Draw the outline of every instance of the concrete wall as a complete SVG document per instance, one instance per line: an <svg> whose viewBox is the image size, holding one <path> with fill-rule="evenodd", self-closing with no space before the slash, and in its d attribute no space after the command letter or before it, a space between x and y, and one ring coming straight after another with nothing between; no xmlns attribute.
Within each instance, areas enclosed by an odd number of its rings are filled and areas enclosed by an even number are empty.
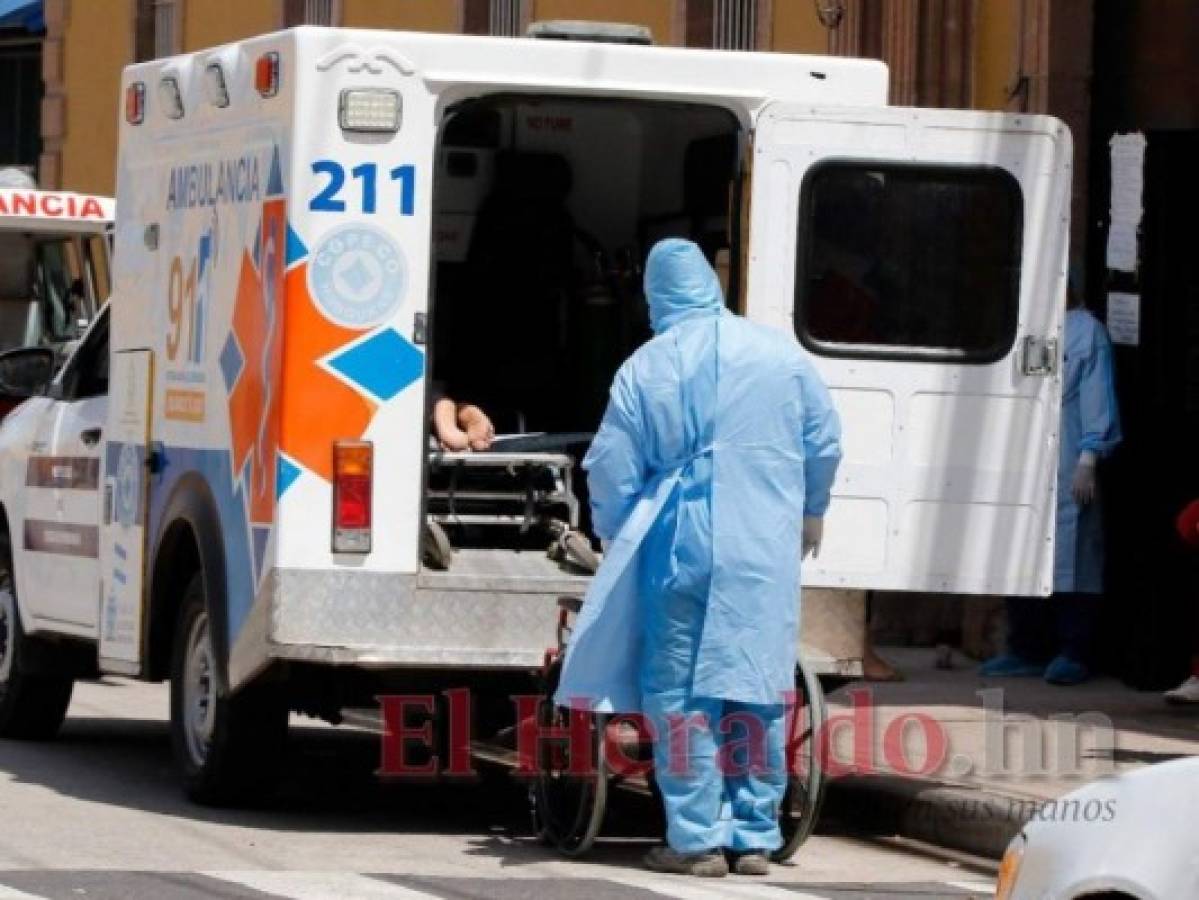
<svg viewBox="0 0 1199 900"><path fill-rule="evenodd" d="M829 49L829 33L816 16L814 3L803 0L774 0L772 12L771 49L784 52L815 54L826 54Z"/></svg>
<svg viewBox="0 0 1199 900"><path fill-rule="evenodd" d="M119 112L118 100L121 68L132 58L132 0L93 0L89 2L50 0L46 4L48 35L43 75L46 85L42 127L45 146L40 179L45 187L61 186L79 191L112 194L114 187L114 166Z"/></svg>
<svg viewBox="0 0 1199 900"><path fill-rule="evenodd" d="M278 30L282 22L280 0L185 0L183 10L182 49L186 51L199 50L239 40L251 36Z"/></svg>
<svg viewBox="0 0 1199 900"><path fill-rule="evenodd" d="M460 12L458 3L453 0L342 0L342 24L347 27L442 32L456 32L459 28Z"/></svg>
<svg viewBox="0 0 1199 900"><path fill-rule="evenodd" d="M1010 106L1009 95L1016 86L1018 47L1020 27L1020 3L1006 2L983 2L976 5L975 15L973 91L972 106L979 109L992 110L1005 110Z"/></svg>

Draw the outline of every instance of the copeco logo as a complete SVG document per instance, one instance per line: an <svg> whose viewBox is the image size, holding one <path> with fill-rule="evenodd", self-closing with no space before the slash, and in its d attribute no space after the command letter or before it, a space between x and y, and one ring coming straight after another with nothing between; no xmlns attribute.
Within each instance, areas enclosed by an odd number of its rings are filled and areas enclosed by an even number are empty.
<svg viewBox="0 0 1199 900"><path fill-rule="evenodd" d="M336 324L357 328L371 327L387 320L396 312L406 293L408 276L406 263L400 247L382 229L362 224L350 224L335 229L324 236L314 251L308 274L310 292L323 314Z"/></svg>
<svg viewBox="0 0 1199 900"><path fill-rule="evenodd" d="M130 528L136 523L140 496L140 477L141 463L137 447L127 443L121 447L118 463L115 489L114 518L123 528Z"/></svg>

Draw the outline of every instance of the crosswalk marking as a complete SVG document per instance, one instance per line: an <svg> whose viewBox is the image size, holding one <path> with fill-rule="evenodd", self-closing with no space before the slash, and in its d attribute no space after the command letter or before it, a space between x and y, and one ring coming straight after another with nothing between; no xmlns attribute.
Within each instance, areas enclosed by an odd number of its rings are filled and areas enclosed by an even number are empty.
<svg viewBox="0 0 1199 900"><path fill-rule="evenodd" d="M688 876L674 876L632 872L605 873L604 880L683 900L724 900L729 897L750 898L761 898L765 900L823 900L816 895L793 891L764 884L740 883L732 878L706 880Z"/></svg>
<svg viewBox="0 0 1199 900"><path fill-rule="evenodd" d="M4 885L0 885L0 900L43 900L45 899L37 895L27 893Z"/></svg>
<svg viewBox="0 0 1199 900"><path fill-rule="evenodd" d="M987 881L962 881L949 881L945 882L948 886L976 894L981 897L989 897L995 892L995 883Z"/></svg>
<svg viewBox="0 0 1199 900"><path fill-rule="evenodd" d="M408 888L392 883L352 873L297 871L210 871L202 873L208 877L232 883L268 894L273 894L293 900L328 900L333 897L352 897L358 900L441 900L436 895Z"/></svg>
<svg viewBox="0 0 1199 900"><path fill-rule="evenodd" d="M683 900L824 900L845 896L878 898L919 896L990 898L993 885L982 879L954 881L865 885L857 884L798 884L794 886L733 875L718 880L632 870L586 873L580 878L553 876L519 877L519 889L505 876L437 875L411 875L412 881L402 873L368 875L346 872L273 870L230 870L195 872L128 871L0 870L0 900L45 900L79 894L106 900L129 897L170 896L240 898L277 898L281 900L327 900L347 898L358 900L442 900L447 897L464 898L555 896L585 897L597 892L607 898L651 894Z"/></svg>

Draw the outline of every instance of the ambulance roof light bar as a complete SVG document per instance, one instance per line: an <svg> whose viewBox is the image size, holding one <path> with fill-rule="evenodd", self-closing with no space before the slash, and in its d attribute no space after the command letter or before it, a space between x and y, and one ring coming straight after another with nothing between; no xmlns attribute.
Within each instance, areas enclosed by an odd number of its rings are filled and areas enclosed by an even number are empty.
<svg viewBox="0 0 1199 900"><path fill-rule="evenodd" d="M577 20L544 20L531 23L526 30L526 36L534 39L608 43L647 46L654 44L652 31L647 27L630 23L585 21Z"/></svg>

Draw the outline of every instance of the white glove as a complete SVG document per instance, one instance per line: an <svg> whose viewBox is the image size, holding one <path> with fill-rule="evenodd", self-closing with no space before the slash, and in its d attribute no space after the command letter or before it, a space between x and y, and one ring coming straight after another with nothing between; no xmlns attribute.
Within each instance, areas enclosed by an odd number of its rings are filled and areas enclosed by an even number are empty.
<svg viewBox="0 0 1199 900"><path fill-rule="evenodd" d="M1075 501L1079 506L1084 506L1093 502L1096 491L1096 455L1089 451L1083 451L1076 466L1072 481L1072 494Z"/></svg>
<svg viewBox="0 0 1199 900"><path fill-rule="evenodd" d="M803 519L802 536L802 557L806 558L810 553L813 557L818 556L823 534L823 518L806 515Z"/></svg>

